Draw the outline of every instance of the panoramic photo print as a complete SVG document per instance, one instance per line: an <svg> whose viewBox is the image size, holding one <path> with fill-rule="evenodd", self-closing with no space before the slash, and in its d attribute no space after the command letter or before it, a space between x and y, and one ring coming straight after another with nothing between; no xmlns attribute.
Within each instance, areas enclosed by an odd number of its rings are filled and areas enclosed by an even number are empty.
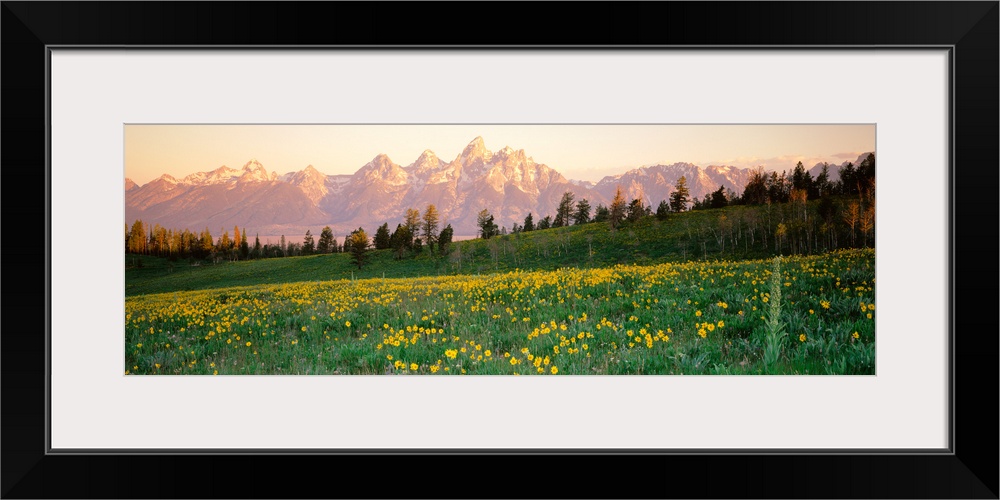
<svg viewBox="0 0 1000 500"><path fill-rule="evenodd" d="M130 375L875 375L875 125L124 125L124 245L125 291L124 374Z"/></svg>

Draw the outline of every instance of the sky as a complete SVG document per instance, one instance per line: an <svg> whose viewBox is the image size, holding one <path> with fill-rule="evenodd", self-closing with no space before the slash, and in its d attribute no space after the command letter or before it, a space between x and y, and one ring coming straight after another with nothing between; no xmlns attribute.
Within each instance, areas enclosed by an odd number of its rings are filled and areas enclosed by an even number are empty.
<svg viewBox="0 0 1000 500"><path fill-rule="evenodd" d="M875 151L875 125L467 125L162 125L126 124L125 129L125 176L142 185L167 173L179 179L194 172L207 172L223 166L240 168L253 158L278 175L312 166L323 174L352 174L379 154L387 154L392 161L404 167L414 162L424 150L432 150L443 162L455 159L472 139L481 136L487 149L496 152L506 147L525 150L527 155L572 179L594 181L641 166L686 162L705 167L716 164L743 167L762 166L768 170L792 169L799 160L808 168L822 161L838 164L856 159L861 153Z"/></svg>

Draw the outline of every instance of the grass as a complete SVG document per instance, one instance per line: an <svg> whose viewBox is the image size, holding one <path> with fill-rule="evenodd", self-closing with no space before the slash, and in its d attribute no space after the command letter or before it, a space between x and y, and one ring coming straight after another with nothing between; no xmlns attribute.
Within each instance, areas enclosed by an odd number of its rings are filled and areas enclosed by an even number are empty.
<svg viewBox="0 0 1000 500"><path fill-rule="evenodd" d="M581 266L547 269L580 252L574 244L553 242L568 234L570 241L596 243L599 234L588 226L550 231L548 257L541 258L546 230L522 239L517 271L507 271L482 274L463 266L463 275L450 276L444 271L417 278L377 277L380 268L417 276L434 262L420 257L400 264L380 255L355 279L333 279L349 270L333 255L226 264L151 276L156 268L146 267L127 275L127 283L140 282L126 299L125 365L127 374L418 374L423 375L740 374L874 374L874 250L852 250L784 258L779 269L768 258L621 266L607 261L641 253L667 258L646 244L611 250L599 260L575 262ZM667 233L661 244L669 248L670 224L648 224L610 234L602 240L604 246L619 238L650 238L653 230ZM789 337L780 343L768 339L777 323ZM136 295L135 290L174 289L166 293Z"/></svg>
<svg viewBox="0 0 1000 500"><path fill-rule="evenodd" d="M390 250L372 251L370 261L361 270L354 265L350 255L343 253L212 264L199 261L195 267L186 261L172 262L164 258L127 256L128 266L125 273L125 292L127 296L175 291L187 291L264 284L374 278L406 278L422 276L472 275L521 270L553 270L566 267L583 268L600 268L621 264L649 265L693 260L736 259L755 259L768 257L774 254L773 242L766 242L759 233L752 241L747 237L720 245L712 230L723 215L731 222L747 220L760 209L756 207L735 206L726 208L674 214L663 222L649 217L611 231L606 223L597 223L502 236L486 240L479 239L456 242L447 256L433 255L427 250L418 255L395 261ZM142 261L142 267L134 266L136 259Z"/></svg>

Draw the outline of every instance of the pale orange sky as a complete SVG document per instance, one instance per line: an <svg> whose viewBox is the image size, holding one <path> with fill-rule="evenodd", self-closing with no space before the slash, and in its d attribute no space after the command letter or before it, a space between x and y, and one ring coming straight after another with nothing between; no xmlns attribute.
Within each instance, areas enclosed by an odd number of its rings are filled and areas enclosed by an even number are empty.
<svg viewBox="0 0 1000 500"><path fill-rule="evenodd" d="M741 167L763 166L769 170L791 169L800 160L807 168L821 161L836 163L856 159L859 154L875 150L875 125L125 125L125 176L142 185L165 173L180 178L192 173L210 171L224 165L236 169L255 158L268 170L280 174L301 170L309 165L326 174L351 174L382 152L404 168L428 148L444 161L454 160L471 140L481 135L488 150L495 152L507 146L523 150L538 163L544 163L570 179L597 181L604 177L645 165L687 162L701 166L726 165Z"/></svg>

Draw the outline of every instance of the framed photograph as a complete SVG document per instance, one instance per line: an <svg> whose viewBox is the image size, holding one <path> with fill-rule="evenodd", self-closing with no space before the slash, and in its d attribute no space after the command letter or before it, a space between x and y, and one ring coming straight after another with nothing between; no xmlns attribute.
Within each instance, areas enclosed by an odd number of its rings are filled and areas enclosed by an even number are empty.
<svg viewBox="0 0 1000 500"><path fill-rule="evenodd" d="M553 473L566 474L593 459L623 460L637 474L669 474L695 481L679 494L654 485L652 496L766 497L998 497L995 428L979 428L970 415L995 417L996 324L974 312L995 310L992 235L997 181L997 2L731 5L717 28L664 30L653 19L700 19L722 4L579 5L583 26L609 19L602 36L565 33L572 45L519 44L479 32L452 46L412 26L455 5L4 2L4 157L16 234L45 233L45 247L9 245L9 262L35 262L45 278L9 298L8 319L27 319L4 335L4 454L3 496L206 496L205 489L184 493L185 478L147 481L149 467L211 468L219 478L264 466L278 478L314 462L370 479L419 455L453 469L459 489L476 487L474 455L502 455L531 464L566 459ZM213 496L303 496L286 482L261 479L262 484L208 484ZM595 486L582 478L576 486L551 486L532 495L636 496L620 485ZM338 490L337 496L441 496L429 477L405 492L374 492L365 480ZM743 25L770 25L780 17L788 29L746 33ZM73 474L86 460L87 481L52 481ZM44 186L45 197L26 196L20 185ZM390 36L372 40L372 19ZM530 23L560 25L544 13ZM832 470L850 478L831 485Z"/></svg>

